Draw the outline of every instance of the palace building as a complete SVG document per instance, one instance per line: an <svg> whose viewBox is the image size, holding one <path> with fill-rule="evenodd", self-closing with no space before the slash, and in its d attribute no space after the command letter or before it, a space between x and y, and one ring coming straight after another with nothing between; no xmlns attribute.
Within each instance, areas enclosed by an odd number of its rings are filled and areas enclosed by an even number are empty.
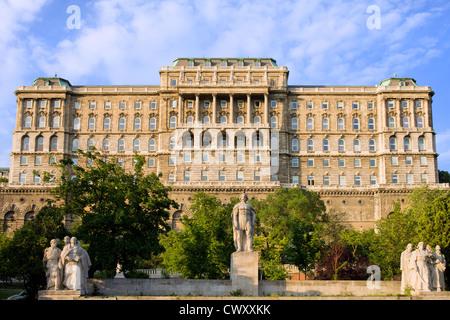
<svg viewBox="0 0 450 320"><path fill-rule="evenodd" d="M418 85L415 79L394 77L382 81L376 86L321 86L288 84L289 69L270 58L178 58L171 65L160 68L160 85L123 86L73 85L63 78L38 78L29 86L22 86L17 89L17 113L8 183L3 183L0 189L0 214L6 226L18 227L33 217L48 197L52 184L44 183L35 172L57 173L51 163L70 157L79 165L87 165L77 158L77 149L86 150L93 146L126 168L132 168L134 151L146 157L146 172L162 173L162 183L172 186L171 197L181 205L180 210L172 213L172 227L179 228L182 214L189 214L190 197L200 190L215 195L225 203L245 191L250 198L260 199L280 188L304 188L318 192L328 208L346 214L346 222L357 228L373 228L374 222L392 212L394 199L404 203L410 191L424 183L434 186L438 185L437 157L432 117L432 88Z"/></svg>

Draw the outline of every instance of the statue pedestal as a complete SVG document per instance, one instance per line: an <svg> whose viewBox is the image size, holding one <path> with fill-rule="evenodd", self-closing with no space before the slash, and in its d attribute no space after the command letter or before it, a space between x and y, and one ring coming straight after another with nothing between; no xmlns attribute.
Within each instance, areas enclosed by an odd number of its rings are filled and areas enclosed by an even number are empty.
<svg viewBox="0 0 450 320"><path fill-rule="evenodd" d="M234 252L231 257L231 269L232 291L241 290L243 296L258 296L258 261L259 257L257 252Z"/></svg>
<svg viewBox="0 0 450 320"><path fill-rule="evenodd" d="M81 297L81 290L42 290L38 292L38 300L75 300Z"/></svg>

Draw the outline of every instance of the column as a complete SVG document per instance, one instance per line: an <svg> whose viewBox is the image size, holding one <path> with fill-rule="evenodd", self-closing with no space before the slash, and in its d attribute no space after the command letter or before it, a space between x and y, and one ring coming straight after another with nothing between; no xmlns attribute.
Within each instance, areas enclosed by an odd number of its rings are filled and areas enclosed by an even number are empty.
<svg viewBox="0 0 450 320"><path fill-rule="evenodd" d="M213 110L213 115L212 124L216 124L217 122L217 94L215 93L212 94L213 98L212 106Z"/></svg>
<svg viewBox="0 0 450 320"><path fill-rule="evenodd" d="M199 94L196 94L195 107L195 115L196 123L201 122L200 113L199 96Z"/></svg>
<svg viewBox="0 0 450 320"><path fill-rule="evenodd" d="M182 101L182 96L180 93L178 100L178 126L180 126L183 122L183 108L182 104L183 100Z"/></svg>
<svg viewBox="0 0 450 320"><path fill-rule="evenodd" d="M230 118L229 123L234 123L234 107L233 98L233 94L230 94Z"/></svg>
<svg viewBox="0 0 450 320"><path fill-rule="evenodd" d="M264 94L264 124L268 124L269 122L269 108L268 93Z"/></svg>
<svg viewBox="0 0 450 320"><path fill-rule="evenodd" d="M251 114L251 94L247 94L247 124L251 124L251 117L252 119Z"/></svg>

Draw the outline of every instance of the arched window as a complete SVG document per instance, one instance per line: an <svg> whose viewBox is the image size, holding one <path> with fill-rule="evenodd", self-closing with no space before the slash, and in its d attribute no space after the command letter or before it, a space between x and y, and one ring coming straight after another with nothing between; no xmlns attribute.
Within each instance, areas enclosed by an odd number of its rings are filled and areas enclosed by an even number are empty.
<svg viewBox="0 0 450 320"><path fill-rule="evenodd" d="M190 131L186 131L183 135L183 148L185 147L189 148L193 147L193 135Z"/></svg>
<svg viewBox="0 0 450 320"><path fill-rule="evenodd" d="M307 151L314 151L314 141L312 139L308 139L307 142Z"/></svg>
<svg viewBox="0 0 450 320"><path fill-rule="evenodd" d="M150 117L149 125L149 129L152 130L156 130L156 118L152 117L151 119Z"/></svg>
<svg viewBox="0 0 450 320"><path fill-rule="evenodd" d="M342 151L341 152L345 151L345 141L343 139L339 139L338 142L338 151Z"/></svg>
<svg viewBox="0 0 450 320"><path fill-rule="evenodd" d="M202 135L202 143L203 147L209 147L211 146L211 142L212 138L210 133L207 131L205 131Z"/></svg>
<svg viewBox="0 0 450 320"><path fill-rule="evenodd" d="M418 150L421 151L425 150L425 138L423 137L419 137L418 140Z"/></svg>
<svg viewBox="0 0 450 320"><path fill-rule="evenodd" d="M278 138L276 137L271 137L271 149L274 150L278 150Z"/></svg>
<svg viewBox="0 0 450 320"><path fill-rule="evenodd" d="M156 151L156 140L152 138L152 139L149 140L149 144L148 149L150 151Z"/></svg>
<svg viewBox="0 0 450 320"><path fill-rule="evenodd" d="M272 116L270 122L270 127L273 128L277 128L277 118L276 116Z"/></svg>
<svg viewBox="0 0 450 320"><path fill-rule="evenodd" d="M359 130L360 126L359 120L358 118L354 118L353 121L353 130Z"/></svg>
<svg viewBox="0 0 450 320"><path fill-rule="evenodd" d="M403 128L409 128L409 118L407 117L403 117L402 120L402 124Z"/></svg>
<svg viewBox="0 0 450 320"><path fill-rule="evenodd" d="M295 117L291 119L291 129L294 130L298 130L298 119L299 118Z"/></svg>
<svg viewBox="0 0 450 320"><path fill-rule="evenodd" d="M369 139L369 151L374 152L372 151L376 151L376 149L375 140L373 139Z"/></svg>
<svg viewBox="0 0 450 320"><path fill-rule="evenodd" d="M172 150L175 148L175 138L173 137L172 136L169 140L169 149Z"/></svg>
<svg viewBox="0 0 450 320"><path fill-rule="evenodd" d="M44 140L42 136L38 136L36 139L36 143L35 150L38 151L43 151L43 148Z"/></svg>
<svg viewBox="0 0 450 320"><path fill-rule="evenodd" d="M360 146L360 141L357 139L355 139L353 143L355 153L356 152L357 152L361 151Z"/></svg>
<svg viewBox="0 0 450 320"><path fill-rule="evenodd" d="M90 150L94 147L94 139L90 138L92 139L88 139L87 144L87 149Z"/></svg>
<svg viewBox="0 0 450 320"><path fill-rule="evenodd" d="M90 130L94 130L95 128L95 118L91 117L90 119L89 117L88 124L88 129Z"/></svg>
<svg viewBox="0 0 450 320"><path fill-rule="evenodd" d="M238 116L237 119L237 123L240 124L244 123L244 118L242 116Z"/></svg>
<svg viewBox="0 0 450 320"><path fill-rule="evenodd" d="M46 120L45 116L41 116L39 119L38 127L40 128L44 128L46 125Z"/></svg>
<svg viewBox="0 0 450 320"><path fill-rule="evenodd" d="M78 118L74 118L73 122L73 126L74 130L79 130L80 128L80 119Z"/></svg>
<svg viewBox="0 0 450 320"><path fill-rule="evenodd" d="M374 118L369 118L368 121L368 129L371 130L375 130L375 122Z"/></svg>
<svg viewBox="0 0 450 320"><path fill-rule="evenodd" d="M410 137L405 137L404 140L404 150L406 151L410 151L411 149L411 141Z"/></svg>
<svg viewBox="0 0 450 320"><path fill-rule="evenodd" d="M263 146L262 134L258 131L257 131L252 134L252 146L255 147L259 147Z"/></svg>
<svg viewBox="0 0 450 320"><path fill-rule="evenodd" d="M53 120L52 127L55 128L59 128L60 118L59 116L55 116L54 118L53 116Z"/></svg>
<svg viewBox="0 0 450 320"><path fill-rule="evenodd" d="M104 118L103 123L103 128L104 130L108 130L110 129L110 125L111 121L110 118Z"/></svg>
<svg viewBox="0 0 450 320"><path fill-rule="evenodd" d="M261 118L259 116L255 116L253 120L254 123L257 124L261 123Z"/></svg>
<svg viewBox="0 0 450 320"><path fill-rule="evenodd" d="M125 149L125 143L124 139L119 139L118 142L118 151L124 151Z"/></svg>
<svg viewBox="0 0 450 320"><path fill-rule="evenodd" d="M173 117L170 117L169 122L169 128L176 128L177 120L175 116L171 116Z"/></svg>
<svg viewBox="0 0 450 320"><path fill-rule="evenodd" d="M239 131L236 133L235 140L235 146L239 148L242 148L246 146L246 137L244 133L245 132Z"/></svg>
<svg viewBox="0 0 450 320"><path fill-rule="evenodd" d="M338 118L337 121L337 129L340 130L344 130L345 126L344 122L344 118Z"/></svg>
<svg viewBox="0 0 450 320"><path fill-rule="evenodd" d="M422 117L417 117L416 122L417 120L417 128L423 128L424 126L424 122Z"/></svg>
<svg viewBox="0 0 450 320"><path fill-rule="evenodd" d="M322 130L328 130L329 128L329 119L327 118L323 118L322 121Z"/></svg>
<svg viewBox="0 0 450 320"><path fill-rule="evenodd" d="M26 128L30 128L31 126L32 121L32 117L30 116L26 116L28 117L25 117L24 127Z"/></svg>
<svg viewBox="0 0 450 320"><path fill-rule="evenodd" d="M328 139L324 139L323 142L323 151L330 151L329 146L329 141Z"/></svg>
<svg viewBox="0 0 450 320"><path fill-rule="evenodd" d="M299 150L299 143L298 139L293 139L292 142L291 148L292 152L298 152Z"/></svg>
<svg viewBox="0 0 450 320"><path fill-rule="evenodd" d="M121 130L125 130L126 128L126 118L122 117L120 119L119 117L119 122L118 129Z"/></svg>
<svg viewBox="0 0 450 320"><path fill-rule="evenodd" d="M391 137L389 140L389 147L391 151L392 151L397 149L397 144L396 139L395 137Z"/></svg>
<svg viewBox="0 0 450 320"><path fill-rule="evenodd" d="M133 151L140 151L140 140L136 138L136 139L133 140Z"/></svg>
<svg viewBox="0 0 450 320"><path fill-rule="evenodd" d="M109 139L107 139L105 138L102 143L102 150L105 151L109 151Z"/></svg>
<svg viewBox="0 0 450 320"><path fill-rule="evenodd" d="M141 119L140 117L136 117L134 120L134 130L140 130L141 128ZM155 120L155 130L156 128L156 118Z"/></svg>
<svg viewBox="0 0 450 320"><path fill-rule="evenodd" d="M388 122L388 127L391 128L395 128L395 118L393 117L389 117Z"/></svg>
<svg viewBox="0 0 450 320"><path fill-rule="evenodd" d="M22 139L21 150L24 151L29 150L29 146L30 138L28 136L24 136Z"/></svg>
<svg viewBox="0 0 450 320"><path fill-rule="evenodd" d="M222 124L226 124L227 122L227 117L225 116L221 116L220 119L220 123Z"/></svg>
<svg viewBox="0 0 450 320"><path fill-rule="evenodd" d="M193 123L193 117L192 116L188 116L186 119L186 123L192 125Z"/></svg>
<svg viewBox="0 0 450 320"><path fill-rule="evenodd" d="M57 150L58 138L56 136L52 136L54 137L51 137L50 142L50 150L52 151Z"/></svg>
<svg viewBox="0 0 450 320"><path fill-rule="evenodd" d="M79 146L79 141L76 137L74 140L73 138L72 145L72 151L74 152L78 150Z"/></svg>
<svg viewBox="0 0 450 320"><path fill-rule="evenodd" d="M314 125L313 118L307 118L307 130L314 130Z"/></svg>
<svg viewBox="0 0 450 320"><path fill-rule="evenodd" d="M225 131L220 131L222 132L218 132L217 137L217 144L218 148L226 148L227 146L227 135Z"/></svg>

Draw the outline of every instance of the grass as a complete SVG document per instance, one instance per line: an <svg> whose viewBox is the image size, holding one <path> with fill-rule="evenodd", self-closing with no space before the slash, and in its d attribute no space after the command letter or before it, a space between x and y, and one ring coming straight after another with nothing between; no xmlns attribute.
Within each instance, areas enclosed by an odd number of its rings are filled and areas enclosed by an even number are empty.
<svg viewBox="0 0 450 320"><path fill-rule="evenodd" d="M21 288L0 288L0 300L2 300L6 299L11 296L19 293L24 290Z"/></svg>

